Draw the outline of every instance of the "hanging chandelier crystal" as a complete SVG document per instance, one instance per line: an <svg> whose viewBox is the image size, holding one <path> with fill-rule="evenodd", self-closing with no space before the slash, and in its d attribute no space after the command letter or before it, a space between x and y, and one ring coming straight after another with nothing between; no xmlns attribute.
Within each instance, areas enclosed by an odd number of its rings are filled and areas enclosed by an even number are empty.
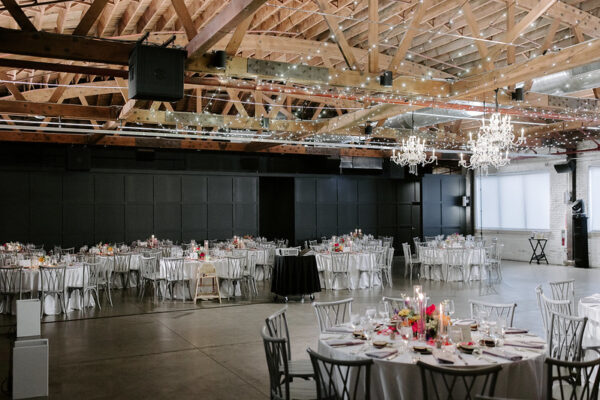
<svg viewBox="0 0 600 400"><path fill-rule="evenodd" d="M432 163L437 160L437 155L436 157L434 148L431 157L427 158L425 140L422 141L415 136L410 136L406 142L403 138L402 144L398 150L394 149L392 154L391 161L401 166L408 166L411 174L417 175L417 168L419 164L422 166Z"/></svg>
<svg viewBox="0 0 600 400"><path fill-rule="evenodd" d="M510 115L502 115L497 112L492 114L487 125L486 126L485 119L482 119L482 123L479 131L481 136L485 136L489 137L490 141L497 145L501 149L507 149L517 147L522 145L525 143L524 130L521 130L521 135L515 142L515 135Z"/></svg>
<svg viewBox="0 0 600 400"><path fill-rule="evenodd" d="M480 169L487 174L490 166L497 168L509 164L510 160L508 156L508 149L503 150L494 142L489 134L478 134L477 140L469 139L468 146L472 154L468 163L464 158L461 152L459 164L462 167L470 169Z"/></svg>
<svg viewBox="0 0 600 400"><path fill-rule="evenodd" d="M501 115L498 111L498 89L496 89L496 112L492 114L487 125L485 122L485 111L478 133L478 138L474 141L470 132L470 138L467 144L469 149L472 153L469 162L465 161L461 152L459 165L465 168L474 169L480 169L487 174L490 166L497 168L509 164L510 160L508 156L509 150L524 145L526 141L523 128L519 138L515 140L514 128L512 124L510 115Z"/></svg>

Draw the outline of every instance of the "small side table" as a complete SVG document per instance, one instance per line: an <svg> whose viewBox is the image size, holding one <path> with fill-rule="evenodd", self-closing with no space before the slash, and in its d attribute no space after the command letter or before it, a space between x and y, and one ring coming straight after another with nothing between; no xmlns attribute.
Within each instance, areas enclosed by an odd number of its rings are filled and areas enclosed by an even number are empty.
<svg viewBox="0 0 600 400"><path fill-rule="evenodd" d="M540 265L540 260L544 261L549 264L545 254L545 248L547 243L547 239L541 239L529 238L529 242L532 249L533 253L530 259L529 264L530 264L535 260Z"/></svg>

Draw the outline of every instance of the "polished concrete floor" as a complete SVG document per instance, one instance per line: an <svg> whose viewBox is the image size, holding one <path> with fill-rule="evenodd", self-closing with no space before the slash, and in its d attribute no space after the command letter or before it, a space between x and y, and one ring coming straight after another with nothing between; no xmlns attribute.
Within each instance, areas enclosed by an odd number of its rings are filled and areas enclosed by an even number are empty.
<svg viewBox="0 0 600 400"><path fill-rule="evenodd" d="M136 399L141 398L268 399L268 377L259 332L265 317L284 306L273 303L267 287L260 283L261 297L252 301L225 301L222 305L212 302L192 303L168 302L153 305L151 299L140 303L133 292L115 296L114 307L104 307L100 312L71 312L67 318L45 317L41 332L50 342L50 398L111 398ZM582 297L600 291L600 269L588 270L513 262L504 262L504 281L494 286L493 290L482 290L478 283L467 284L420 281L434 302L449 298L456 300L457 316L468 314L468 299L518 303L514 326L527 328L537 333L542 333L534 289L539 283L570 278L576 279L576 297ZM316 345L318 328L313 309L309 303L292 300L288 303L288 316L292 337L293 358L305 357L305 348ZM395 296L412 291L412 283L403 279L400 264L395 268L394 289L324 291L316 296L317 300L332 300L353 297L356 308L362 311L367 305L377 303L382 295ZM10 341L15 318L2 315L0 322L0 379L4 381L8 375Z"/></svg>

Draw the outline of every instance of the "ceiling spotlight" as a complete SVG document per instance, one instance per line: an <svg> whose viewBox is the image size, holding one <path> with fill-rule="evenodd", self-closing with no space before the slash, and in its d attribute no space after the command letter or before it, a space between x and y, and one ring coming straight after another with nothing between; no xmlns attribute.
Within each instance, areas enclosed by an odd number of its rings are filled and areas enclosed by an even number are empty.
<svg viewBox="0 0 600 400"><path fill-rule="evenodd" d="M225 51L219 50L218 51L214 51L211 58L211 66L217 69L221 69L221 70L226 68L227 59L227 55Z"/></svg>

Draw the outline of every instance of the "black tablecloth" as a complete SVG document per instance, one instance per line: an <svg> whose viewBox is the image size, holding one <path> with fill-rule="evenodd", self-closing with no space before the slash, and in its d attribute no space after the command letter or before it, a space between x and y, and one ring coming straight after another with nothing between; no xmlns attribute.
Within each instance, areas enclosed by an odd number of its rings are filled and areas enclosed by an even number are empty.
<svg viewBox="0 0 600 400"><path fill-rule="evenodd" d="M308 256L275 256L274 268L272 274L271 291L277 295L284 296L311 294L322 290L321 289L315 255Z"/></svg>

